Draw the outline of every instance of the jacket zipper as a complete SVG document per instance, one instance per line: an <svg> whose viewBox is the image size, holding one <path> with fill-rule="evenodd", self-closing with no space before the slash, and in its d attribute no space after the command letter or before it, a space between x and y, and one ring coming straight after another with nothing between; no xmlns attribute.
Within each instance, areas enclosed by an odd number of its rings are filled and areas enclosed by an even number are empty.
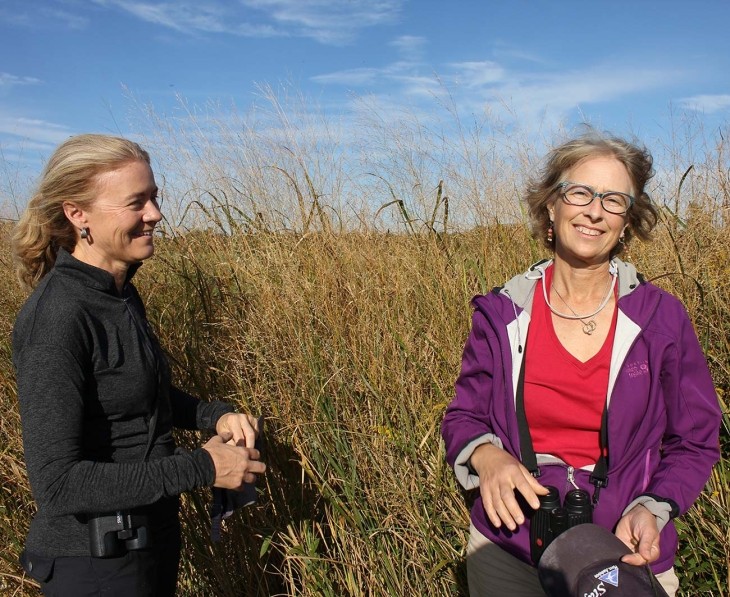
<svg viewBox="0 0 730 597"><path fill-rule="evenodd" d="M579 487L575 481L574 474L575 470L573 466L568 466L567 469L567 481L571 484L572 484L575 489L579 489Z"/></svg>

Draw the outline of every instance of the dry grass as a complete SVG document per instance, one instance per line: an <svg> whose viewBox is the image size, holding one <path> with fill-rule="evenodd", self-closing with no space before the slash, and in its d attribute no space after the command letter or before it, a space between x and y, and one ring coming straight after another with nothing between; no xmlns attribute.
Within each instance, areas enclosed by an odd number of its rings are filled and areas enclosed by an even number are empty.
<svg viewBox="0 0 730 597"><path fill-rule="evenodd" d="M469 323L469 298L498 284L544 254L519 223L501 225L493 214L505 214L505 221L520 222L513 196L525 150L517 148L502 179L487 171L487 151L445 164L440 177L427 183L422 163L405 160L404 178L394 179L398 156L406 156L409 137L401 137L386 168L366 164L381 194L378 206L395 201L377 216L365 200L346 226L346 198L331 195L355 190L338 153L322 155L304 138L294 150L270 141L263 143L241 133L242 145L205 146L204 137L171 142L176 132L165 129L159 133L172 146L190 150L166 153L160 162L179 198L154 258L140 270L137 280L152 320L172 357L180 385L205 397L226 398L247 411L267 414L267 473L258 505L237 513L226 527L224 541L213 546L207 538L207 491L194 492L184 499L185 548L180 595L466 595L463 553L468 529L466 500L445 463L438 427L451 393ZM705 347L718 390L725 401L730 394L730 280L728 264L728 195L716 157L695 166L693 190L682 190L682 220L665 209L655 243L630 248L638 269L684 299ZM0 381L5 444L0 459L3 491L0 500L0 581L2 594L35 595L32 583L22 579L16 561L33 507L25 474L9 350L9 333L22 297L14 285L6 256L2 263ZM679 562L683 594L728 595L729 529L728 410L725 404L723 457L698 504L682 520ZM474 210L463 220L482 225L451 232L456 202L444 200L458 187L461 206L480 205L490 192L512 207L493 211L488 222ZM199 215L197 230L184 232L175 227L188 207ZM182 444L200 443L195 435L180 435Z"/></svg>

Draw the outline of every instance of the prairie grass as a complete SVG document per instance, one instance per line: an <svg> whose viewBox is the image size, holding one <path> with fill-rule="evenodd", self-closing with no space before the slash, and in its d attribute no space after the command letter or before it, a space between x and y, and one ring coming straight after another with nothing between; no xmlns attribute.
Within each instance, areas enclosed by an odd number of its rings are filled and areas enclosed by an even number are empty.
<svg viewBox="0 0 730 597"><path fill-rule="evenodd" d="M461 144L467 159L442 162L438 178L426 179L427 170L412 159L407 169L395 168L403 156L428 139L402 136L400 149L387 142L360 169L373 184L352 210L346 194L359 191L347 152L338 153L333 142L313 143L296 123L276 130L298 144L286 146L280 136L221 123L214 142L205 142L211 123L188 138L163 121L156 123L159 136L145 144L158 157L170 215L154 256L140 271L136 280L152 321L169 352L180 385L206 398L221 398L267 418L266 477L260 480L258 504L235 513L226 523L222 542L213 545L208 536L208 490L195 491L184 498L184 545L179 594L186 596L211 595L466 595L464 552L468 531L468 496L461 492L445 462L438 426L451 394L469 324L469 298L499 284L546 254L527 232L515 198L532 150L519 145L509 159ZM654 243L631 246L631 257L640 271L683 299L699 332L723 405L722 458L699 501L681 520L678 566L682 594L727 596L730 565L730 487L728 397L730 393L730 290L728 234L730 210L725 153L713 150L694 165L690 184L676 190L686 164L664 174L667 201ZM24 578L16 562L33 508L24 468L9 343L14 317L24 297L14 284L8 256L8 226L2 229L0 313L0 383L4 444L0 459L3 492L0 498L0 592L10 595L37 595L33 582ZM486 194L503 206L484 213L467 207L481 205ZM197 434L180 434L182 445L200 445ZM498 161L511 165L496 177L487 166Z"/></svg>

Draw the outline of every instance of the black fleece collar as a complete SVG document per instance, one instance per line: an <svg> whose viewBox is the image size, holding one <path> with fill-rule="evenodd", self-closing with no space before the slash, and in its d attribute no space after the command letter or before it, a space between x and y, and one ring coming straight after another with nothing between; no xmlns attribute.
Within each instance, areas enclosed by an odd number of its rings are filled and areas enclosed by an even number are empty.
<svg viewBox="0 0 730 597"><path fill-rule="evenodd" d="M119 297L116 287L115 280L112 274L104 270L81 261L76 258L63 248L59 248L54 268L62 274L79 281L89 287ZM125 280L124 287L128 284L142 264L142 262L138 262L131 265L128 270Z"/></svg>

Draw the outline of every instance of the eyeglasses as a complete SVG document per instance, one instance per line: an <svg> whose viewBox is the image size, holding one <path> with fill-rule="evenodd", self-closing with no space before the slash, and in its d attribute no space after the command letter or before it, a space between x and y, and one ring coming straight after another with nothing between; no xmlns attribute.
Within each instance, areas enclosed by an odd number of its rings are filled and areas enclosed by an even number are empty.
<svg viewBox="0 0 730 597"><path fill-rule="evenodd" d="M597 197L600 199L603 209L611 214L621 215L625 214L635 201L634 197L625 193L614 191L607 191L603 193L598 193L591 186L566 181L558 184L557 188L562 191L561 195L564 202L571 205L580 206L584 206L588 205Z"/></svg>

